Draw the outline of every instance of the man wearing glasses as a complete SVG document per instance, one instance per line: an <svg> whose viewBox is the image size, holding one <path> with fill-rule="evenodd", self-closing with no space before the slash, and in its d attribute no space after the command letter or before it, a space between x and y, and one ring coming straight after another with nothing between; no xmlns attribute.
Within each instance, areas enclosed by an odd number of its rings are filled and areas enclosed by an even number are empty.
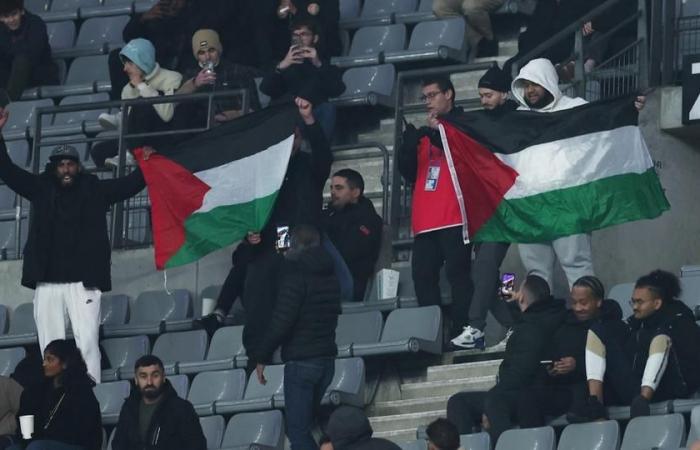
<svg viewBox="0 0 700 450"><path fill-rule="evenodd" d="M588 334L585 357L589 397L586 403L576 408L569 416L569 421L591 421L606 418L605 405L630 405L630 417L650 415L649 403L687 397L700 387L700 329L695 321L694 313L678 299L681 291L678 278L669 272L656 270L637 280L630 302L633 309L633 315L628 320L627 335L622 338L614 339L609 329L601 324L592 326Z"/></svg>
<svg viewBox="0 0 700 450"><path fill-rule="evenodd" d="M412 229L414 236L412 267L413 280L417 299L420 306L441 305L441 296L439 282L441 269L444 264L452 296L452 337L460 334L466 324L473 287L470 275L471 257L471 244L465 244L462 234L463 219L447 161L438 130L438 116L463 114L462 108L454 106L455 90L448 77L439 76L425 79L422 84L422 100L427 110L427 126L417 129L411 124L407 124L398 156L399 171L406 181L414 185L412 204Z"/></svg>

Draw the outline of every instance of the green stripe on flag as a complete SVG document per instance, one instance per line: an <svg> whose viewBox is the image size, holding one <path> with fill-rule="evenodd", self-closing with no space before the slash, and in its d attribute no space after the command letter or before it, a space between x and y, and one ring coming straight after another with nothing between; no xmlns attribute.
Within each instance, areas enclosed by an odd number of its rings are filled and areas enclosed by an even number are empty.
<svg viewBox="0 0 700 450"><path fill-rule="evenodd" d="M473 239L478 242L513 242L524 243L547 242L560 237L576 234L636 220L655 218L670 208L654 168L642 173L630 173L605 178L578 186L546 192L526 197L501 201L496 212L478 232Z"/></svg>
<svg viewBox="0 0 700 450"><path fill-rule="evenodd" d="M165 269L193 262L211 252L232 244L244 238L249 231L261 230L267 221L275 202L278 193L276 192L270 195L253 200L249 202L217 207L205 213L196 213L186 219L184 226L186 239L182 246L165 264Z"/></svg>

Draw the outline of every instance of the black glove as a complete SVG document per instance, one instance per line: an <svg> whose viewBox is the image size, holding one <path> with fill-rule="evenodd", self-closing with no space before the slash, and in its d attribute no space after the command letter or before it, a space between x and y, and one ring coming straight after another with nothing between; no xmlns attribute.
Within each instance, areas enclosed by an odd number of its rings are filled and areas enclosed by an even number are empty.
<svg viewBox="0 0 700 450"><path fill-rule="evenodd" d="M630 406L630 414L631 418L642 416L650 416L650 407L649 402L646 398L641 395L639 395L633 399Z"/></svg>

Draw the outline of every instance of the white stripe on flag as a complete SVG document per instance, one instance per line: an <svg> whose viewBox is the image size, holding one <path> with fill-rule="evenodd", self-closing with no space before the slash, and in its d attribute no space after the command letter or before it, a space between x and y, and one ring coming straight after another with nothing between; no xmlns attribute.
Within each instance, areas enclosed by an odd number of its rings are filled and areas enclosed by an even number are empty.
<svg viewBox="0 0 700 450"><path fill-rule="evenodd" d="M519 174L514 185L505 195L506 199L522 198L555 190L579 186L594 181L613 176L631 173L645 173L653 164L652 160L638 126L626 126L611 130L593 133L532 146L513 154L495 154L504 162L516 170Z"/></svg>
<svg viewBox="0 0 700 450"><path fill-rule="evenodd" d="M248 157L193 174L212 188L204 196L203 205L194 213L202 213L210 211L217 207L245 203L273 194L279 190L287 169L292 147L294 136L292 135L284 140L262 151Z"/></svg>

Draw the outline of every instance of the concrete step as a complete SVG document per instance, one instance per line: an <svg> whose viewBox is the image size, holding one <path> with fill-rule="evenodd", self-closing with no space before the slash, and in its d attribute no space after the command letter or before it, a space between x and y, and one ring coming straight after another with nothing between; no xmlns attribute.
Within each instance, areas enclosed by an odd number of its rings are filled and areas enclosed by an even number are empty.
<svg viewBox="0 0 700 450"><path fill-rule="evenodd" d="M416 383L404 384L401 387L402 399L412 399L442 396L448 396L461 391L485 391L496 385L496 375L468 378L447 380L429 381Z"/></svg>
<svg viewBox="0 0 700 450"><path fill-rule="evenodd" d="M518 51L518 39L510 39L508 40L499 40L498 47L499 57L504 57L509 58L516 55Z"/></svg>
<svg viewBox="0 0 700 450"><path fill-rule="evenodd" d="M394 415L408 413L414 413L426 411L446 409L446 407L449 396L432 397L412 399L378 402L371 406L368 411L368 415L373 416L381 416Z"/></svg>
<svg viewBox="0 0 700 450"><path fill-rule="evenodd" d="M446 365L428 367L426 381L432 381L449 380L471 378L489 376L493 376L498 373L498 369L502 360L485 361Z"/></svg>
<svg viewBox="0 0 700 450"><path fill-rule="evenodd" d="M387 431L377 432L375 431L371 437L377 438L381 438L389 440L398 444L406 443L412 441L416 440L416 428L409 428L407 429L402 429Z"/></svg>
<svg viewBox="0 0 700 450"><path fill-rule="evenodd" d="M446 413L445 408L440 410L417 412L419 413L410 413L386 416L371 417L369 418L372 429L376 432L402 430L415 429L420 426L425 426L439 417L445 417Z"/></svg>

